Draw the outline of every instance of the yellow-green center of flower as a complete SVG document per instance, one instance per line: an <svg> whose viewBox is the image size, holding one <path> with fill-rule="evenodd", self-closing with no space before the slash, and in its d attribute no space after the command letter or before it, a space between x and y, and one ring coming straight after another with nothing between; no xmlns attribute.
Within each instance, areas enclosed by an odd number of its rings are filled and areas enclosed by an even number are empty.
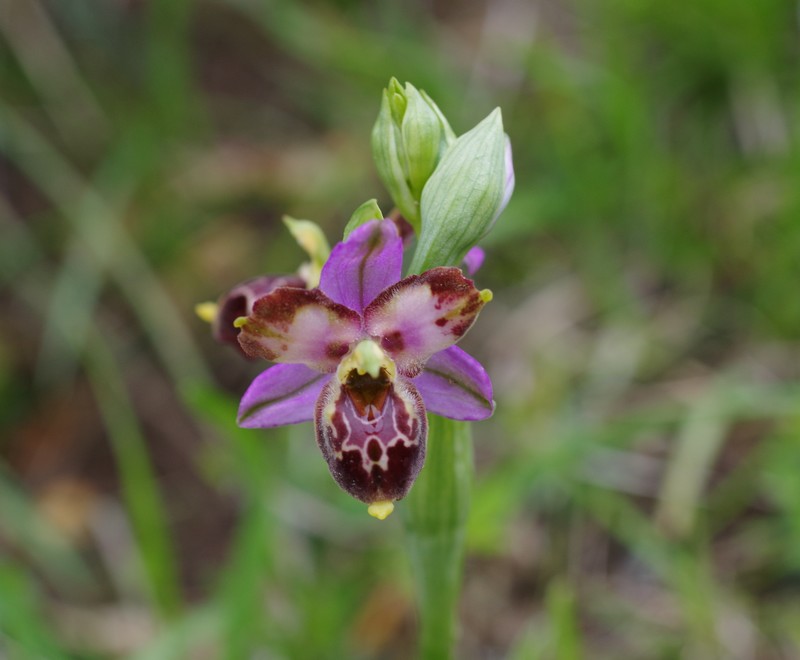
<svg viewBox="0 0 800 660"><path fill-rule="evenodd" d="M374 379L378 378L383 368L390 381L394 381L396 377L396 367L394 362L375 341L368 339L359 342L342 360L337 369L337 377L341 383L345 383L354 369L358 375L368 375Z"/></svg>

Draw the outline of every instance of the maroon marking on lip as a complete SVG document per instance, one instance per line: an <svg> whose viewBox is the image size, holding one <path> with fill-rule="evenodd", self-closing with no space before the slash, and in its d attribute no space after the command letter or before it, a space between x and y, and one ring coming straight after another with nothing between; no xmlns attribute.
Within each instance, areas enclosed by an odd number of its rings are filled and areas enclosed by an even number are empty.
<svg viewBox="0 0 800 660"><path fill-rule="evenodd" d="M374 462L378 462L381 458L383 454L383 449L380 443L376 438L372 438L369 442L367 446L367 456Z"/></svg>
<svg viewBox="0 0 800 660"><path fill-rule="evenodd" d="M358 415L364 419L367 415L368 406L373 406L381 412L384 408L391 386L391 382L385 370L382 368L377 379L373 378L368 374L359 375L356 370L351 370L343 387L343 391L348 395L354 406Z"/></svg>
<svg viewBox="0 0 800 660"><path fill-rule="evenodd" d="M387 394L384 414L391 414L392 421L379 426L359 416L345 385L340 387L334 379L325 387L317 403L315 415L318 444L334 479L342 488L354 497L369 504L380 500L398 500L406 495L423 465L427 430L424 406L418 393L410 382L400 382L400 393L390 386ZM324 417L324 411L335 396L335 409L328 422ZM365 458L375 463L364 468ZM376 462L384 460L386 467L385 471Z"/></svg>
<svg viewBox="0 0 800 660"><path fill-rule="evenodd" d="M387 450L388 470L383 470L376 464L368 471L364 469L361 453L357 451L347 451L343 453L342 459L329 462L329 467L334 478L341 487L354 497L366 503L371 503L384 500L399 500L405 496L416 478L424 463L425 449L424 444L408 446L402 443L398 443Z"/></svg>

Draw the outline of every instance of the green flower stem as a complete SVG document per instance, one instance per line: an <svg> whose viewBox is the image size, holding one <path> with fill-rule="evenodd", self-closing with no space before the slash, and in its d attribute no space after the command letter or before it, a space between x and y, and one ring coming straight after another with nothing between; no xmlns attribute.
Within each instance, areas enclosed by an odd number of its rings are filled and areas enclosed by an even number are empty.
<svg viewBox="0 0 800 660"><path fill-rule="evenodd" d="M420 658L435 660L453 658L456 635L456 615L461 583L466 520L468 516L473 468L471 429L470 424L429 415L429 433L426 463L406 501L406 523L410 545L412 565L418 588L421 632L420 637Z"/></svg>

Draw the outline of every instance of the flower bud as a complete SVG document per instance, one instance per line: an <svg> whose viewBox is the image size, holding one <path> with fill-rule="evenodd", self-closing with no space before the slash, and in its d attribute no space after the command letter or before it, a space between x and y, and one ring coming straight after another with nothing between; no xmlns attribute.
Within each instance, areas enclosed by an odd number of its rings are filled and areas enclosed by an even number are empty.
<svg viewBox="0 0 800 660"><path fill-rule="evenodd" d="M420 200L424 186L449 146L455 141L455 135L441 111L425 92L417 89L407 82L404 89L397 80L392 78L383 93L381 108L372 135L372 148L379 176L389 191L396 206L418 233L420 229Z"/></svg>
<svg viewBox="0 0 800 660"><path fill-rule="evenodd" d="M514 188L514 176L510 142L504 133L500 109L497 108L471 130L458 138L445 154L424 189L421 199L421 225L416 252L410 270L417 273L436 266L458 265L470 249L487 234L509 200Z"/></svg>

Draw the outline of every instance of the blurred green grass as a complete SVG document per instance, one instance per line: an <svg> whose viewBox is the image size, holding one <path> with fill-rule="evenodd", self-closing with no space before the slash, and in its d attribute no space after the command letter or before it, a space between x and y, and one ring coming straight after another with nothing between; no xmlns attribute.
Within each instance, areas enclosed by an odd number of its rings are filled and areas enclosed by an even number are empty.
<svg viewBox="0 0 800 660"><path fill-rule="evenodd" d="M303 257L279 223L282 213L316 220L335 241L354 207L371 196L389 205L370 164L369 133L383 86L392 74L427 90L462 132L499 104L514 147L518 191L486 244L489 257L479 279L496 297L466 341L495 379L498 413L475 428L478 475L470 526L459 657L791 658L800 655L800 441L798 343L800 336L800 190L798 26L795 2L700 0L690 5L631 0L380 4L354 0L65 3L11 0L0 14L0 297L0 653L13 658L410 657L415 629L411 580L398 520L378 525L332 484L306 425L257 434L233 427L237 397L259 367L212 343L192 306L257 273L292 271Z"/></svg>

